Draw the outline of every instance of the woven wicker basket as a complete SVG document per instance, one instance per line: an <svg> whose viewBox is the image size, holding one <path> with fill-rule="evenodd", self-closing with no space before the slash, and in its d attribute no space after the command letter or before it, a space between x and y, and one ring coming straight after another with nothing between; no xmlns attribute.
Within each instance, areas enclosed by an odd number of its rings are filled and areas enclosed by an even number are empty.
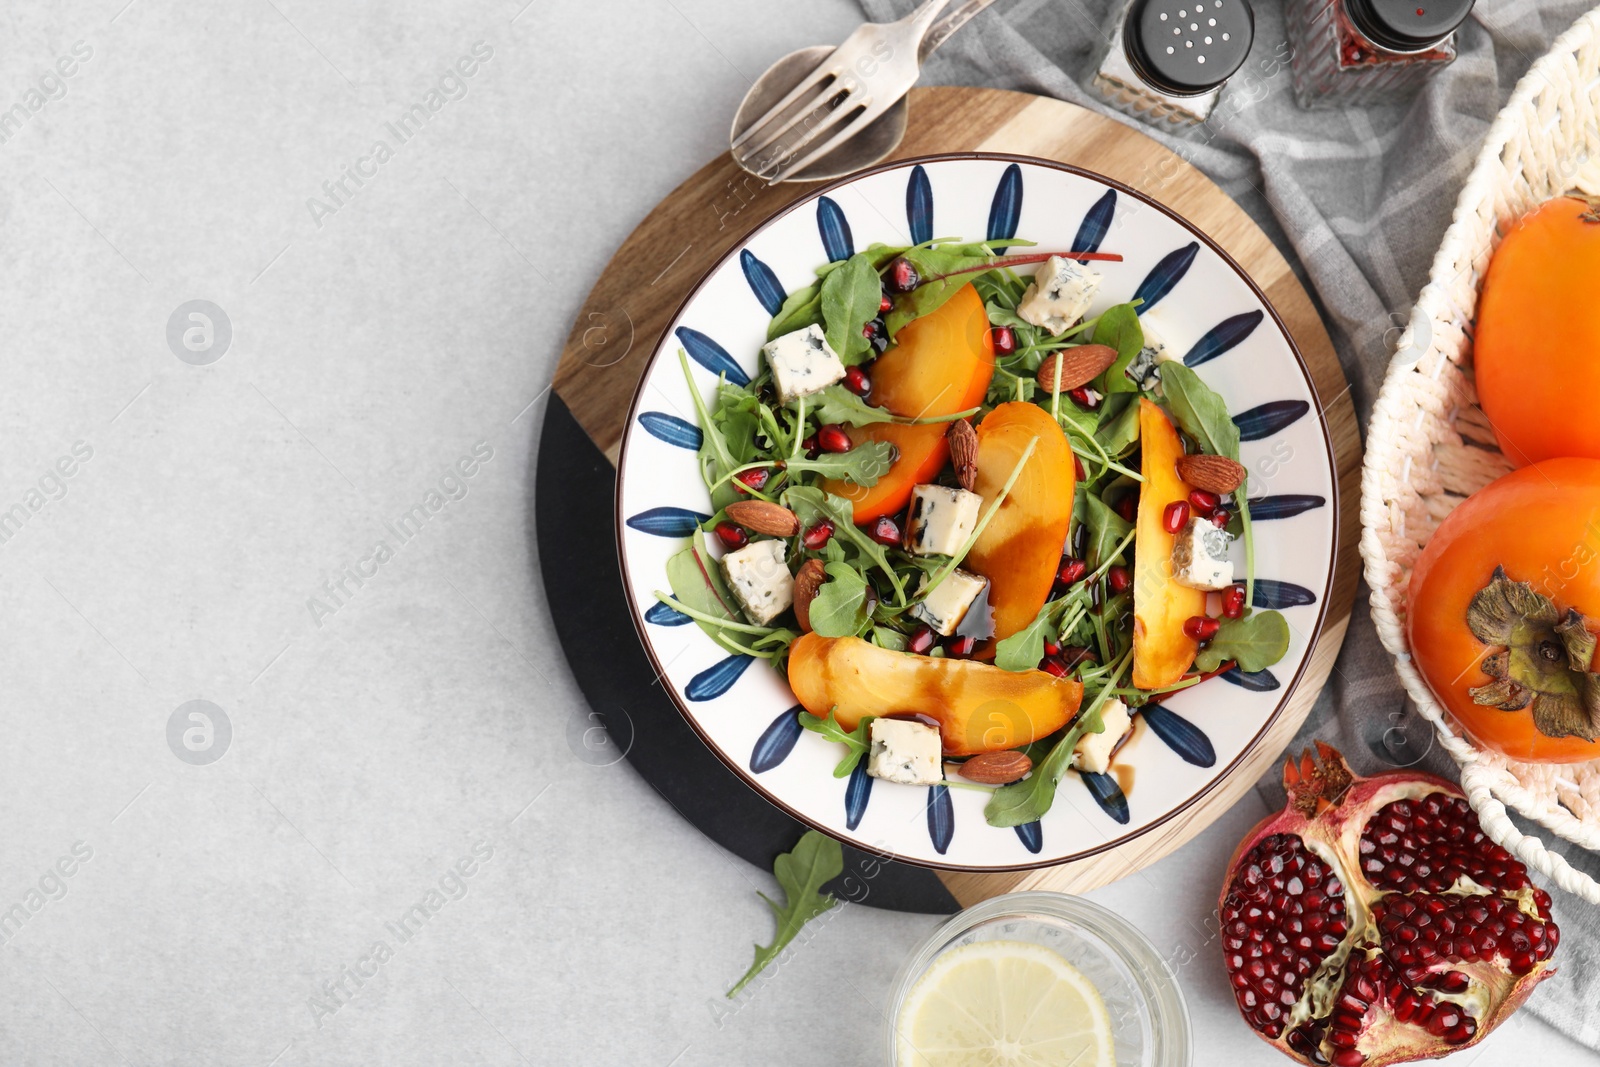
<svg viewBox="0 0 1600 1067"><path fill-rule="evenodd" d="M1489 835L1566 890L1600 904L1600 885L1514 826L1507 814L1507 806L1584 848L1600 850L1600 760L1578 765L1523 764L1475 747L1453 728L1412 661L1404 627L1407 587L1413 565L1436 525L1466 496L1511 469L1478 405L1472 375L1471 333L1479 284L1499 237L1513 220L1544 200L1575 188L1600 193L1600 11L1599 7L1578 20L1520 82L1492 128L1456 206L1454 216L1390 366L1369 429L1361 499L1362 551L1375 625L1420 713L1434 723L1443 746L1460 765L1463 786Z"/></svg>

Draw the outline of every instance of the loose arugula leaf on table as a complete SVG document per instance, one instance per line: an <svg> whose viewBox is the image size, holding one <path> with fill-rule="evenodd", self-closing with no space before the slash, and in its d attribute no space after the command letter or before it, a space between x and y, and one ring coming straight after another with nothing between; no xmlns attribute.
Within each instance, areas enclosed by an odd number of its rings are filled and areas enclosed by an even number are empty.
<svg viewBox="0 0 1600 1067"><path fill-rule="evenodd" d="M1110 394L1139 392L1139 387L1125 373L1127 367L1144 347L1143 333L1135 307L1131 302L1113 306L1100 314L1091 336L1092 343L1108 345L1118 352L1118 359L1095 380L1094 386L1103 393Z"/></svg>
<svg viewBox="0 0 1600 1067"><path fill-rule="evenodd" d="M882 284L869 253L856 253L822 280L820 302L827 342L847 366L862 362L865 354L871 350L870 340L863 334L863 327L878 317L882 294Z"/></svg>
<svg viewBox="0 0 1600 1067"><path fill-rule="evenodd" d="M726 995L730 1000L770 963L777 958L807 922L834 906L836 898L820 892L821 886L843 872L842 848L836 840L812 829L806 832L791 852L780 855L774 863L774 874L783 892L785 903L781 906L764 894L759 894L772 910L776 923L775 935L771 945L756 945L754 960L749 970Z"/></svg>
<svg viewBox="0 0 1600 1067"><path fill-rule="evenodd" d="M846 480L860 486L871 487L892 467L896 451L892 441L866 441L849 451L841 453L823 453L814 458L801 458L788 461L786 467L789 473L816 473L828 478Z"/></svg>
<svg viewBox="0 0 1600 1067"><path fill-rule="evenodd" d="M1195 668L1203 673L1217 670L1224 662L1233 661L1240 670L1248 673L1265 669L1281 660L1288 650L1290 631L1285 617L1276 610L1250 611L1239 619L1223 619L1217 633L1206 646L1199 651L1195 661Z"/></svg>
<svg viewBox="0 0 1600 1067"><path fill-rule="evenodd" d="M844 744L848 750L847 755L835 768L833 774L834 778L843 778L852 773L862 757L870 752L870 745L868 728L874 717L864 716L853 731L847 731L837 721L834 712L830 711L825 720L802 710L799 714L799 722L804 729L819 734L828 740Z"/></svg>
<svg viewBox="0 0 1600 1067"><path fill-rule="evenodd" d="M868 583L856 568L845 562L832 562L824 565L828 580L821 585L809 606L809 620L812 630L824 637L847 637L857 635L869 619L866 598Z"/></svg>

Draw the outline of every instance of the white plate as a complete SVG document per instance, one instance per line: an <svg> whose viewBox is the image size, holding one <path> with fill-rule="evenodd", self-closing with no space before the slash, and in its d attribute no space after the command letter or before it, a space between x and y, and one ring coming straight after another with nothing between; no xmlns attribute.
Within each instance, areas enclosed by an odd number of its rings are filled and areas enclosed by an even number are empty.
<svg viewBox="0 0 1600 1067"><path fill-rule="evenodd" d="M1338 517L1333 455L1310 374L1263 294L1218 247L1171 211L1111 180L1052 162L1019 157L962 155L903 161L846 179L798 202L751 234L694 288L652 358L632 405L618 468L618 540L627 597L646 650L680 710L709 746L757 791L798 819L864 849L929 866L987 870L1041 866L1090 855L1135 837L1193 805L1245 756L1280 712L1301 675L1323 618L1333 572ZM902 786L868 778L862 766L846 780L831 776L843 748L799 728L792 691L766 663L727 654L696 626L658 603L654 592L666 589L665 564L712 507L694 464L699 430L676 350L688 350L699 387L709 400L719 368L735 380L755 375L768 321L784 293L812 282L817 265L877 242L901 246L936 236L966 239L1025 237L1041 249L1118 252L1124 260L1094 264L1105 278L1092 312L1143 294L1142 320L1224 397L1243 430L1256 539L1256 603L1283 611L1292 633L1288 655L1268 672L1224 675L1177 694L1136 718L1137 731L1118 755L1116 776L1066 774L1051 810L1039 823L1013 829L990 827L982 817L987 794L971 789Z"/></svg>

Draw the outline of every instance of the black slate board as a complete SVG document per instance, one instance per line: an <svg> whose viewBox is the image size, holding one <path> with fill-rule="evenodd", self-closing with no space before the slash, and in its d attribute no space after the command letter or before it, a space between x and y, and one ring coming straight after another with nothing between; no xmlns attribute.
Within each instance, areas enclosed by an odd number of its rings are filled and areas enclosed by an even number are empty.
<svg viewBox="0 0 1600 1067"><path fill-rule="evenodd" d="M562 400L551 393L536 456L533 521L542 574L563 652L590 706L634 769L680 814L714 842L768 871L777 855L793 848L805 827L752 791L707 748L656 682L627 609L615 547L615 470L578 424ZM933 871L875 858L845 845L845 873L827 887L841 898L888 909L935 914L951 914L960 908Z"/></svg>

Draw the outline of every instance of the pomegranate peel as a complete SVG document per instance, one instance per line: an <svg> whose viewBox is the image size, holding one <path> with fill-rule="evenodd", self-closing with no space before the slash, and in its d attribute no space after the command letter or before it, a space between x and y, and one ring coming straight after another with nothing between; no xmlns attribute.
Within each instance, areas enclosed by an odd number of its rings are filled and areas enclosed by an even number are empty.
<svg viewBox="0 0 1600 1067"><path fill-rule="evenodd" d="M1335 749L1317 741L1316 750L1286 761L1283 778L1288 800L1284 811L1260 823L1235 850L1218 905L1224 961L1240 1012L1259 1036L1303 1064L1374 1067L1438 1056L1475 1044L1515 1010L1553 969L1549 962L1559 941L1548 894L1531 883L1524 865L1486 836L1460 790L1442 778L1409 770L1365 778L1354 774Z"/></svg>

